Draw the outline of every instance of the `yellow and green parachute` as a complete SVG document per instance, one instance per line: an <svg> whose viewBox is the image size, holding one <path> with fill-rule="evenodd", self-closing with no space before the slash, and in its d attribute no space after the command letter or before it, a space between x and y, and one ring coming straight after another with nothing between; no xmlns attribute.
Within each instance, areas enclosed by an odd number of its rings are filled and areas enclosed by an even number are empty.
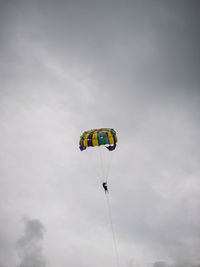
<svg viewBox="0 0 200 267"><path fill-rule="evenodd" d="M94 129L83 132L83 133L80 138L79 147L81 151L85 150L88 147L94 147L98 146L105 145L107 149L111 151L115 149L116 147L117 140L117 136L115 130L110 128L103 128L99 129Z"/></svg>

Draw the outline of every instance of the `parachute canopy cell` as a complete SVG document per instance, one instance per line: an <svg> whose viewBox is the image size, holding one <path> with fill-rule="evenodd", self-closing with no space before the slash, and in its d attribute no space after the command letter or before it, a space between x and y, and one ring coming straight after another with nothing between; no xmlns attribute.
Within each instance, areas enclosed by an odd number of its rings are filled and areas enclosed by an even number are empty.
<svg viewBox="0 0 200 267"><path fill-rule="evenodd" d="M80 136L80 140L79 145L81 151L85 150L88 147L94 147L98 146L105 145L107 149L111 151L115 149L116 148L117 138L115 130L110 128L102 128L100 129L93 129L88 131L82 132L84 133Z"/></svg>

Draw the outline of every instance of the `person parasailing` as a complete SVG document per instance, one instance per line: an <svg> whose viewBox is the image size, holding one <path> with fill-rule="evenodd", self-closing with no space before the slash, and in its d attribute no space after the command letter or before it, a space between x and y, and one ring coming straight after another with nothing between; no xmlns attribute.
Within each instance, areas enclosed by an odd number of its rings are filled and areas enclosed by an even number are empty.
<svg viewBox="0 0 200 267"><path fill-rule="evenodd" d="M102 185L105 191L105 193L110 193L108 191L107 182L103 182Z"/></svg>

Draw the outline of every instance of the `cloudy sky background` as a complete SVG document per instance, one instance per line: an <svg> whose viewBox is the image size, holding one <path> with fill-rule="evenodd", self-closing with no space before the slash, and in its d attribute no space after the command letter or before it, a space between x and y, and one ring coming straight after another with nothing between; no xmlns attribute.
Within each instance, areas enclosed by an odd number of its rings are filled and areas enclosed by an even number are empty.
<svg viewBox="0 0 200 267"><path fill-rule="evenodd" d="M89 267L116 266L106 203L102 188L86 151L80 152L78 146L79 137L82 131L93 128L112 127L117 131L119 142L115 153L109 179L110 199L121 267L200 267L200 197L199 136L200 108L199 69L200 65L199 14L200 6L199 1L129 0L122 1L114 0L71 0L61 1L41 0L15 1L9 0L0 2L0 138L0 267L67 267Z"/></svg>

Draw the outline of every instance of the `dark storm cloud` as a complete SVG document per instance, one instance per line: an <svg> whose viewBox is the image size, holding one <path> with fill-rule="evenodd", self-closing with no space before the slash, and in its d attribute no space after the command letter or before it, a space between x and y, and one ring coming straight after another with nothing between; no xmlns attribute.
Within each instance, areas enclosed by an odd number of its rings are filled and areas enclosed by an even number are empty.
<svg viewBox="0 0 200 267"><path fill-rule="evenodd" d="M42 253L42 244L44 232L44 228L41 222L38 220L25 219L25 232L23 236L17 241L17 246L16 246L18 254L21 260L21 263L17 266L22 267L32 267L36 266L38 267L42 267L46 266L46 262L44 257Z"/></svg>
<svg viewBox="0 0 200 267"><path fill-rule="evenodd" d="M94 99L94 104L84 108L88 117L88 109L94 108L95 113L100 107L98 97L103 101L105 108L108 108L111 101L114 115L110 114L113 120L121 115L127 117L135 108L139 114L145 114L149 107L154 105L161 107L169 104L188 107L191 111L193 116L197 117L199 97L199 55L198 51L199 43L199 19L198 14L199 4L196 0L191 2L157 1L127 1L123 4L119 1L101 1L97 2L91 1L71 1L58 5L44 1L37 5L41 26L37 33L40 38L45 31L45 37L42 44L51 51L55 51L58 57L66 60L72 66L76 64L90 69L96 85L90 92ZM103 121L107 118L102 115L97 118ZM126 109L122 108L119 109L120 105L126 105Z"/></svg>
<svg viewBox="0 0 200 267"><path fill-rule="evenodd" d="M198 51L199 43L199 18L198 16L199 4L196 0L191 2L185 1L180 3L172 1L132 1L127 1L122 4L121 1L103 1L99 2L89 1L72 1L66 2L62 11L58 4L52 4L48 9L48 1L41 5L41 17L43 16L48 19L42 21L44 28L47 32L46 38L50 40L50 48L57 47L57 39L62 40L60 48L63 56L67 50L73 52L73 58L82 64L89 64L99 72L99 76L104 75L108 81L113 82L115 86L121 81L126 83L122 86L128 89L133 89L131 84L154 86L154 89L161 90L160 86L166 85L179 83L182 87L186 83L195 88L196 81L199 81L199 55ZM59 16L60 20L55 20Z"/></svg>
<svg viewBox="0 0 200 267"><path fill-rule="evenodd" d="M110 114L113 120L122 113L126 117L132 112L133 104L140 114L144 113L149 104L161 106L170 101L173 105L187 105L197 111L199 96L198 84L199 80L199 20L198 13L199 3L195 1L184 1L180 2L170 1L125 1L125 3L118 1L60 1L56 3L52 1L20 1L18 5L13 3L5 4L3 40L7 40L3 56L7 55L6 61L12 63L19 62L22 69L13 70L18 79L23 76L30 79L45 79L44 74L41 78L40 74L46 71L44 66L39 69L37 56L34 63L34 54L38 52L38 47L47 52L47 56L52 55L70 67L79 65L80 69L88 68L91 72L90 78L96 82L89 92L94 98L94 104L87 106L76 105L84 111L88 117L89 109L93 108L96 112L100 106L98 98L102 99L107 109L111 100L114 117ZM26 73L30 65L34 68L34 72ZM128 108L118 110L122 103ZM106 120L103 115L97 119ZM64 72L68 71L63 64ZM47 72L46 78L51 79ZM31 52L31 57L26 55ZM76 102L80 103L76 96ZM143 105L137 103L143 101Z"/></svg>
<svg viewBox="0 0 200 267"><path fill-rule="evenodd" d="M164 83L181 83L182 85L186 82L194 86L195 82L199 79L199 55L198 51L199 43L199 19L198 15L199 5L198 1L184 1L180 2L174 1L125 1L125 3L118 1L58 1L57 3L50 1L20 1L18 5L13 3L5 4L6 8L4 12L4 27L7 34L3 34L4 38L13 41L13 32L15 37L24 38L30 38L37 42L40 38L40 43L48 49L54 50L58 57L63 57L67 60L70 55L75 60L81 64L88 65L100 72L98 76L102 76L102 71L108 80L119 82L120 78L129 79L128 83L133 82L141 84L148 84L151 82L155 86L159 86ZM8 35L8 28L12 34ZM26 20L26 24L22 23Z"/></svg>

